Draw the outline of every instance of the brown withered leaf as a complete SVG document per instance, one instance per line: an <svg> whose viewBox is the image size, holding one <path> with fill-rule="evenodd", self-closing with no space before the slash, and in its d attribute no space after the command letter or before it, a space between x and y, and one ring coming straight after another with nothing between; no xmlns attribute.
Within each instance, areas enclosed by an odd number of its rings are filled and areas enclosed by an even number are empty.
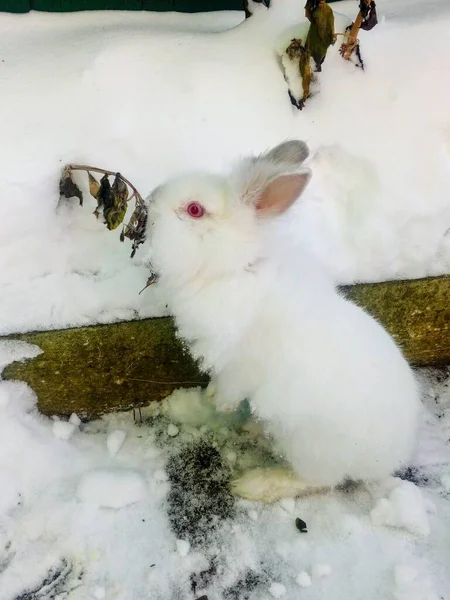
<svg viewBox="0 0 450 600"><path fill-rule="evenodd" d="M106 214L110 209L114 207L115 203L114 194L112 191L110 182L107 174L104 174L100 181L98 190L95 197L97 200L97 205L94 214L98 219L100 213L100 209L103 209L103 215L106 220ZM90 186L91 188L91 180L89 180Z"/></svg>
<svg viewBox="0 0 450 600"><path fill-rule="evenodd" d="M113 172L86 165L69 164L65 166L60 184L61 194L68 198L74 196L80 198L80 205L83 201L83 196L80 189L73 180L72 172L76 170L87 172L88 178L90 195L98 201L94 213L98 219L102 212L108 230L113 230L123 223L128 209L128 203L135 198L136 202L136 209L129 226L125 225L120 237L122 242L128 236L132 241L132 255L133 257L138 246L144 241L147 212L142 198L139 193L130 182L123 178L119 172ZM91 171L102 173L102 178L98 181ZM111 185L110 178L114 178Z"/></svg>
<svg viewBox="0 0 450 600"><path fill-rule="evenodd" d="M73 174L69 168L65 167L62 174L59 185L60 195L68 199L73 197L77 197L81 207L83 204L83 196L82 192L78 186L73 179Z"/></svg>
<svg viewBox="0 0 450 600"><path fill-rule="evenodd" d="M100 184L93 175L89 172L88 171L89 185L89 189L91 196L97 200L100 189Z"/></svg>
<svg viewBox="0 0 450 600"><path fill-rule="evenodd" d="M139 292L139 295L146 289L157 282L159 278L157 274L153 272L152 271L148 279L147 280L146 286Z"/></svg>
<svg viewBox="0 0 450 600"><path fill-rule="evenodd" d="M107 175L105 174L100 181L100 188L97 199L98 199L98 207L104 206L105 209L112 208L115 204L114 194L111 188L111 185Z"/></svg>
<svg viewBox="0 0 450 600"><path fill-rule="evenodd" d="M127 202L129 193L127 185L121 178L120 173L116 173L112 186L108 189L108 184L102 180L103 185L103 189L100 190L100 196L102 197L104 206L103 214L107 225L108 230L114 230L123 222L128 208Z"/></svg>
<svg viewBox="0 0 450 600"><path fill-rule="evenodd" d="M117 203L117 208L122 204L126 203L128 199L129 192L128 187L122 179L120 173L116 173L114 181L112 185L112 190L114 194L116 203Z"/></svg>

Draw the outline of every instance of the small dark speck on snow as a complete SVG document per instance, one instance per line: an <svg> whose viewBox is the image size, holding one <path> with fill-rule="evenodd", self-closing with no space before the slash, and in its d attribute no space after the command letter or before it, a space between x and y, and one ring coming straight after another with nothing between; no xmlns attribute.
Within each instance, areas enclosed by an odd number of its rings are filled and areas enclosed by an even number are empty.
<svg viewBox="0 0 450 600"><path fill-rule="evenodd" d="M295 523L297 529L302 533L307 533L307 527L306 522L299 518L296 518Z"/></svg>

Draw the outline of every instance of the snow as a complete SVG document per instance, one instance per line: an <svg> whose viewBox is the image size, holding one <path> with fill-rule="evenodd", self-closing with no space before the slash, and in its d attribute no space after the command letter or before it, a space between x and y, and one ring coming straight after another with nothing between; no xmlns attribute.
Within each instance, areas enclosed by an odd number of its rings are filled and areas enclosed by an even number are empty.
<svg viewBox="0 0 450 600"><path fill-rule="evenodd" d="M427 506L421 491L412 483L408 481L403 481L393 489L388 498L382 498L371 512L372 523L379 525L388 525L392 527L403 527L414 533L426 536L430 533L430 529L427 512Z"/></svg>
<svg viewBox="0 0 450 600"><path fill-rule="evenodd" d="M278 502L282 509L284 509L288 514L293 514L295 510L295 500L291 498L284 498Z"/></svg>
<svg viewBox="0 0 450 600"><path fill-rule="evenodd" d="M417 576L417 570L410 566L406 565L399 565L395 567L394 578L395 576L395 582L398 587L403 587L407 586L416 580Z"/></svg>
<svg viewBox="0 0 450 600"><path fill-rule="evenodd" d="M175 425L171 423L169 425L167 429L167 433L170 437L174 437L178 435L179 431L179 428Z"/></svg>
<svg viewBox="0 0 450 600"><path fill-rule="evenodd" d="M81 424L81 420L76 413L72 413L70 417L69 418L69 422L77 427L79 427Z"/></svg>
<svg viewBox="0 0 450 600"><path fill-rule="evenodd" d="M102 507L114 508L118 509L140 501L145 497L146 491L146 484L143 476L139 473L126 469L96 469L88 471L83 474L77 487L76 494L77 498L82 502Z"/></svg>
<svg viewBox="0 0 450 600"><path fill-rule="evenodd" d="M440 481L450 468L449 424L444 417L450 413L450 372L428 369L419 372L426 411L413 478L419 485L395 479L371 491L364 488L302 498L267 506L244 501L237 502L234 515L193 545L192 540L173 531L169 516L171 480L168 458L171 453L181 451L186 443L210 439L225 456L234 447L237 471L266 457L265 445L258 450L256 428L237 429L231 425L228 414L218 413L205 425L192 426L196 420L201 424L209 398L198 390L186 390L187 406L197 405L197 416L186 410L187 422L178 421L179 433L174 439L167 436L172 397L162 403L159 415L151 414L142 424L134 422L132 412L105 416L101 420L80 424L76 434L66 441L55 438L52 429L56 421L36 412L34 393L22 382L0 381L0 397L10 399L0 405L0 548L2 600L14 600L36 589L75 600L98 597L142 600L146 598L191 600L204 595L219 600L251 572L261 578L253 592L249 591L249 600L281 596L289 600L297 599L300 585L305 600L333 596L349 598L431 600L444 596L450 585L449 552L450 497ZM372 523L371 512L382 497L393 505L396 523ZM107 446L108 437L118 431L125 433L127 442L113 458ZM13 355L9 342L0 342L0 363L5 364L12 357L21 358L17 349ZM196 501L204 483L195 479L183 501ZM308 533L299 533L294 519L303 518L308 525ZM421 520L427 514L429 536L420 535ZM217 571L210 581L207 576L214 556ZM193 575L198 583L195 597L190 594ZM34 349L22 343L21 354L32 354ZM178 390L174 396L180 404L183 392ZM429 513L431 501L436 509Z"/></svg>
<svg viewBox="0 0 450 600"><path fill-rule="evenodd" d="M253 521L257 521L259 516L257 510L253 509L249 509L247 514Z"/></svg>
<svg viewBox="0 0 450 600"><path fill-rule="evenodd" d="M0 354L0 373L4 368L5 366L14 361L22 360L34 358L41 354L42 350L36 346L31 345L17 340L2 340L2 350ZM4 391L5 397L4 403L8 402L9 395L7 391Z"/></svg>
<svg viewBox="0 0 450 600"><path fill-rule="evenodd" d="M450 492L450 474L446 474L441 476L441 483L443 487L446 491Z"/></svg>
<svg viewBox="0 0 450 600"><path fill-rule="evenodd" d="M269 591L270 595L274 598L280 598L285 595L287 591L285 586L283 584L274 582L276 583L272 583L270 587L269 586Z"/></svg>
<svg viewBox="0 0 450 600"><path fill-rule="evenodd" d="M303 203L293 211L289 226L297 238L317 252L340 282L421 276L450 272L450 206L448 201L450 138L447 35L450 7L445 0L437 0L424 12L420 1L379 0L380 26L360 36L367 71L363 73L339 58L337 44L330 52L321 79L321 91L301 113L290 106L283 74L274 54L280 40L304 13L297 0L274 1L271 11L260 10L240 27L241 13L215 13L209 16L142 13L4 14L0 15L0 125L2 130L0 200L1 207L0 244L0 333L98 323L165 314L165 302L154 285L139 296L149 274L138 255L131 261L129 243L119 244L119 231L109 232L92 215L94 201L88 197L86 180L78 178L85 192L85 207L79 207L76 200L59 203L58 182L62 165L72 161L120 170L145 195L165 179L187 169L226 170L239 155L262 151L288 137L302 137L311 145L314 178ZM332 5L335 10L354 19L356 4L350 1ZM424 45L417 40L433 40Z"/></svg>
<svg viewBox="0 0 450 600"><path fill-rule="evenodd" d="M408 481L402 481L392 490L388 498L383 498L379 500L377 504L371 512L372 522L377 525L384 525L396 527L402 527L414 533L421 535L428 536L430 531L426 504L421 491L412 483Z"/></svg>
<svg viewBox="0 0 450 600"><path fill-rule="evenodd" d="M312 585L312 581L310 576L307 572L303 571L301 572L300 572L296 579L297 584L301 587L304 588L309 587Z"/></svg>
<svg viewBox="0 0 450 600"><path fill-rule="evenodd" d="M312 568L311 575L313 579L322 579L322 578L330 576L332 572L332 569L330 565L326 564L315 564Z"/></svg>
<svg viewBox="0 0 450 600"><path fill-rule="evenodd" d="M190 544L188 541L184 540L176 540L176 545L178 554L183 558L187 556L190 550Z"/></svg>
<svg viewBox="0 0 450 600"><path fill-rule="evenodd" d="M106 441L108 450L112 457L116 456L120 450L126 438L126 432L122 430L114 430L109 433Z"/></svg>
<svg viewBox="0 0 450 600"><path fill-rule="evenodd" d="M157 469L154 473L153 476L156 482L164 482L168 481L168 477L165 471L161 469Z"/></svg>
<svg viewBox="0 0 450 600"><path fill-rule="evenodd" d="M101 600L106 597L106 592L104 588L99 586L98 586L94 588L92 595L96 600Z"/></svg>
<svg viewBox="0 0 450 600"><path fill-rule="evenodd" d="M439 596L434 592L432 584L428 578L418 578L418 573L415 568L407 565L399 565L395 567L394 576L395 581L394 596L395 600L439 600Z"/></svg>
<svg viewBox="0 0 450 600"><path fill-rule="evenodd" d="M302 137L311 145L314 178L304 203L294 210L286 227L302 242L318 253L339 282L450 273L450 206L448 198L450 147L448 34L450 7L445 0L434 0L425 10L419 0L378 0L380 26L359 36L367 69L364 74L341 61L335 47L325 63L320 92L300 114L289 105L284 79L274 54L282 38L303 12L297 1L274 2L272 11L259 10L250 20L234 30L242 15L227 12L202 15L103 13L0 15L0 126L2 131L0 197L0 334L96 323L165 314L165 303L155 286L138 295L148 277L145 265L129 257L130 247L94 220L85 184L85 207L69 201L58 205L58 182L61 166L74 161L119 170L145 194L173 173L192 168L224 170L241 154L261 151L288 137ZM73 414L67 422L38 414L35 395L24 382L0 381L0 600L47 598L137 600L191 600L205 594L211 600L248 595L249 600L277 598L314 600L318 598L438 600L450 590L450 370L420 370L425 411L418 452L408 481L392 480L386 487L362 488L283 501L273 506L238 501L229 516L204 535L200 544L174 530L171 455L204 439L218 449L233 472L260 465L268 457L267 440L260 440L257 425L240 429L232 413L215 414L213 403L198 390L179 390L160 406L142 409L143 423L135 423L131 413L110 415L86 424ZM41 349L18 341L1 340L0 369L11 362L40 355ZM207 482L195 479L182 502L198 501ZM332 7L353 19L356 2L343 2ZM299 533L294 519L305 519L309 533Z"/></svg>
<svg viewBox="0 0 450 600"><path fill-rule="evenodd" d="M52 430L55 437L62 440L69 440L72 436L77 426L72 423L57 420L53 424Z"/></svg>

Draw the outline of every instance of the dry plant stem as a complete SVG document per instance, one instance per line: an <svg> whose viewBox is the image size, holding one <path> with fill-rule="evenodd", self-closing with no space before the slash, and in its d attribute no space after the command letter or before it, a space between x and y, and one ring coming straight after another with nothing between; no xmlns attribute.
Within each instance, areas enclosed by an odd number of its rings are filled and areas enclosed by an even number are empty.
<svg viewBox="0 0 450 600"><path fill-rule="evenodd" d="M357 42L357 38L361 25L363 21L363 16L360 10L356 19L348 35L347 42L343 44L344 48L343 58L346 60L350 60L351 55L356 47Z"/></svg>
<svg viewBox="0 0 450 600"><path fill-rule="evenodd" d="M68 164L68 169L74 171L90 171L98 173L105 174L109 176L115 176L117 172L98 168L87 165ZM120 173L120 178L133 190L133 194L128 200L128 202L135 197L140 201L144 202L143 198L138 191L129 180L128 180Z"/></svg>
<svg viewBox="0 0 450 600"><path fill-rule="evenodd" d="M360 10L349 34L349 42L351 43L355 43L362 23L363 21L363 16L361 11Z"/></svg>
<svg viewBox="0 0 450 600"><path fill-rule="evenodd" d="M158 385L174 385L178 386L189 385L193 385L200 386L203 382L199 380L185 381L170 381L156 380L137 378L128 378L129 381L137 381L155 384Z"/></svg>

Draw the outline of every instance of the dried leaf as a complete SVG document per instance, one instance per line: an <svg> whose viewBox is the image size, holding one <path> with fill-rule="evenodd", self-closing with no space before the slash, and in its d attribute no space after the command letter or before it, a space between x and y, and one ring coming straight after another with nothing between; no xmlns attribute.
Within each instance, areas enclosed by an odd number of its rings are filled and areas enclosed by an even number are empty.
<svg viewBox="0 0 450 600"><path fill-rule="evenodd" d="M128 224L125 227L120 240L125 237L133 241L132 248L131 259L135 256L138 246L145 242L146 236L147 214L147 206L141 201L137 201L135 209Z"/></svg>
<svg viewBox="0 0 450 600"><path fill-rule="evenodd" d="M59 186L60 195L68 199L73 197L77 197L81 207L83 204L83 196L82 192L73 179L73 175L70 169L66 167L63 171Z"/></svg>
<svg viewBox="0 0 450 600"><path fill-rule="evenodd" d="M98 204L97 208L104 207L104 210L114 207L115 203L114 197L109 180L106 174L100 179L100 189L97 196Z"/></svg>
<svg viewBox="0 0 450 600"><path fill-rule="evenodd" d="M146 285L139 293L139 295L146 289L150 286L157 282L159 278L157 274L152 272L151 273L147 281Z"/></svg>
<svg viewBox="0 0 450 600"><path fill-rule="evenodd" d="M114 181L112 186L112 190L114 194L117 205L121 205L127 202L129 193L128 188L124 181L121 178L120 173L116 173Z"/></svg>
<svg viewBox="0 0 450 600"><path fill-rule="evenodd" d="M125 217L127 210L127 203L119 207L114 206L110 208L105 208L103 213L107 226L108 230L113 230L117 228L123 221Z"/></svg>
<svg viewBox="0 0 450 600"><path fill-rule="evenodd" d="M78 165L70 164L65 167L60 184L61 194L68 198L74 196L78 197L81 205L83 201L82 192L74 182L72 175L73 170L85 171L88 175L89 181L89 192L97 201L97 206L93 214L98 218L102 212L108 230L114 230L122 224L126 215L129 201L136 198L136 207L129 224L125 225L120 236L122 242L126 237L132 240L132 256L134 256L138 246L144 242L147 217L147 209L142 198L136 189L122 177L119 172L115 173L112 186L109 179L113 174L109 171L85 165ZM90 171L91 169L103 173L99 182ZM134 190L130 198L130 189Z"/></svg>
<svg viewBox="0 0 450 600"><path fill-rule="evenodd" d="M100 190L100 184L90 172L88 172L89 184L89 189L91 196L93 196L97 201Z"/></svg>

